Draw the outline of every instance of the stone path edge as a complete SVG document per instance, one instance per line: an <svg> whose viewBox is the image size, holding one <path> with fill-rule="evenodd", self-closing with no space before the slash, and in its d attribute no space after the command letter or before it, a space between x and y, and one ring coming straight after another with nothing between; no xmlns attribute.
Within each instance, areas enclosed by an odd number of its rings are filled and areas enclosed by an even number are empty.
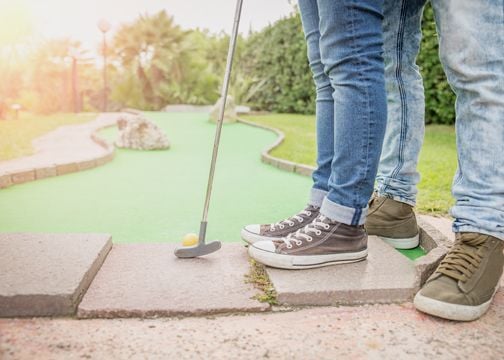
<svg viewBox="0 0 504 360"><path fill-rule="evenodd" d="M115 125L108 125L96 129L91 135L91 139L97 144L105 149L106 153L104 155L94 158L73 162L59 163L48 166L37 167L4 174L0 174L0 189L23 183L42 179L55 176L59 176L75 172L87 170L96 167L101 166L113 160L115 153L115 146L100 138L96 133L104 128Z"/></svg>
<svg viewBox="0 0 504 360"><path fill-rule="evenodd" d="M238 118L238 122L251 126L259 128L273 132L278 136L275 142L267 147L261 154L261 158L262 162L272 165L282 170L291 172L299 174L305 176L311 176L315 168L311 166L286 160L272 156L271 153L272 151L282 144L285 138L285 134L281 131L275 128L259 124L245 120L241 118Z"/></svg>

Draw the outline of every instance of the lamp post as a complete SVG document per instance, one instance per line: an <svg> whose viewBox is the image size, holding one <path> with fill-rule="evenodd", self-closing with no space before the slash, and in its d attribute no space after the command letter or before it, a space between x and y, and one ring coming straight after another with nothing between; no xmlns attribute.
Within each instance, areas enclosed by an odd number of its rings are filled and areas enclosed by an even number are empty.
<svg viewBox="0 0 504 360"><path fill-rule="evenodd" d="M107 72L107 45L106 36L107 32L111 29L110 23L104 19L103 19L98 22L98 29L102 32L103 36L103 112L106 112L108 107L108 96L107 91L108 87Z"/></svg>
<svg viewBox="0 0 504 360"><path fill-rule="evenodd" d="M78 113L80 110L78 95L78 79L77 62L80 55L78 49L72 47L69 52L69 54L71 61L71 73L72 95L72 101L73 109L74 113Z"/></svg>

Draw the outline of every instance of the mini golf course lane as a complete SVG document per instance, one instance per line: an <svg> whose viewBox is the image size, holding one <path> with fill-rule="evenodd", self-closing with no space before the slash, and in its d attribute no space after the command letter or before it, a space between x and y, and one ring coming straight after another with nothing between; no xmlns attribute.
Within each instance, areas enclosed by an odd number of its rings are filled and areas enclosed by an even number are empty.
<svg viewBox="0 0 504 360"><path fill-rule="evenodd" d="M0 190L0 232L87 232L112 233L114 242L180 242L183 235L188 232L198 232L202 211L215 129L215 125L208 122L206 114L190 113L147 113L148 117L161 127L167 134L172 144L171 150L148 152L118 149L114 160L106 165L92 170L55 177ZM276 135L263 130L240 124L224 125L209 217L208 238L229 242L240 241L239 233L243 225L252 222L262 223L287 217L304 207L311 183L309 178L285 172L261 163L259 154L268 145L275 141ZM115 138L116 130L111 128L102 131L101 136L111 141Z"/></svg>
<svg viewBox="0 0 504 360"><path fill-rule="evenodd" d="M179 243L186 232L198 232L203 206L215 130L215 125L207 121L207 114L195 113L145 113L167 133L172 145L169 151L141 151L118 149L114 160L106 165L90 170L32 182L0 190L0 232L79 232L110 233L115 243L141 242L162 242ZM261 129L241 124L224 125L209 215L208 240L217 239L227 243L240 241L240 229L248 223L266 223L285 218L305 207L312 179L264 164L260 160L260 152L275 141L277 135ZM100 136L112 142L118 133L115 127L101 131ZM413 259L425 253L419 248L400 252Z"/></svg>

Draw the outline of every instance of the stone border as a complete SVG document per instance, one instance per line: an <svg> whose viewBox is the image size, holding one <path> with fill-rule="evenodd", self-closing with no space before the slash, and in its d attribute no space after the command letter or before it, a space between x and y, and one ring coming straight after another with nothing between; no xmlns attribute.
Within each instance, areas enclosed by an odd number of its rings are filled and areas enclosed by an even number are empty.
<svg viewBox="0 0 504 360"><path fill-rule="evenodd" d="M416 269L418 282L418 289L422 286L431 274L432 274L446 254L452 242L434 227L417 216L418 223L420 231L420 246L426 251L426 255L414 260L414 264ZM265 149L261 154L261 161L274 166L282 170L296 173L305 176L311 176L315 168L311 166L306 165L289 161L275 157L269 153L282 144L285 138L285 134L281 131L275 128L255 123L239 118L238 122L273 132L278 135L276 141Z"/></svg>
<svg viewBox="0 0 504 360"><path fill-rule="evenodd" d="M50 177L63 175L86 170L103 165L113 160L115 153L115 146L109 143L96 135L97 132L107 127L113 126L115 125L107 125L94 130L91 136L92 141L105 149L106 153L100 157L87 159L75 162L57 163L47 166L36 167L22 170L10 173L0 174L0 189L6 188L15 185Z"/></svg>
<svg viewBox="0 0 504 360"><path fill-rule="evenodd" d="M422 286L428 278L435 270L448 251L448 250L452 243L453 242L435 228L435 227L428 223L419 216L417 216L417 220L420 232L420 246L426 251L426 255L416 259L414 262L417 274L418 283L417 285L419 289Z"/></svg>
<svg viewBox="0 0 504 360"><path fill-rule="evenodd" d="M315 168L311 166L299 163L289 161L273 156L269 153L282 144L285 139L285 134L281 131L275 128L255 123L239 118L238 117L237 122L241 123L273 132L278 136L275 142L271 145L264 149L261 155L261 162L272 165L282 170L299 174L305 176L311 177L312 174Z"/></svg>

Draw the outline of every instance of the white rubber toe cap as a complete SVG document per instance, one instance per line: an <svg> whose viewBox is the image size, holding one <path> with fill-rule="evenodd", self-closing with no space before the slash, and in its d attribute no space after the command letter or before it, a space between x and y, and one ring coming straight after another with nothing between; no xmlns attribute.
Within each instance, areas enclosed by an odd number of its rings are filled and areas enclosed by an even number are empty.
<svg viewBox="0 0 504 360"><path fill-rule="evenodd" d="M273 242L271 241L257 241L259 242L255 242L252 246L259 250L265 251L268 252L275 253L275 246Z"/></svg>
<svg viewBox="0 0 504 360"><path fill-rule="evenodd" d="M251 224L253 225L249 225L245 226L245 230L251 233L258 235L260 234L260 225L258 224Z"/></svg>

